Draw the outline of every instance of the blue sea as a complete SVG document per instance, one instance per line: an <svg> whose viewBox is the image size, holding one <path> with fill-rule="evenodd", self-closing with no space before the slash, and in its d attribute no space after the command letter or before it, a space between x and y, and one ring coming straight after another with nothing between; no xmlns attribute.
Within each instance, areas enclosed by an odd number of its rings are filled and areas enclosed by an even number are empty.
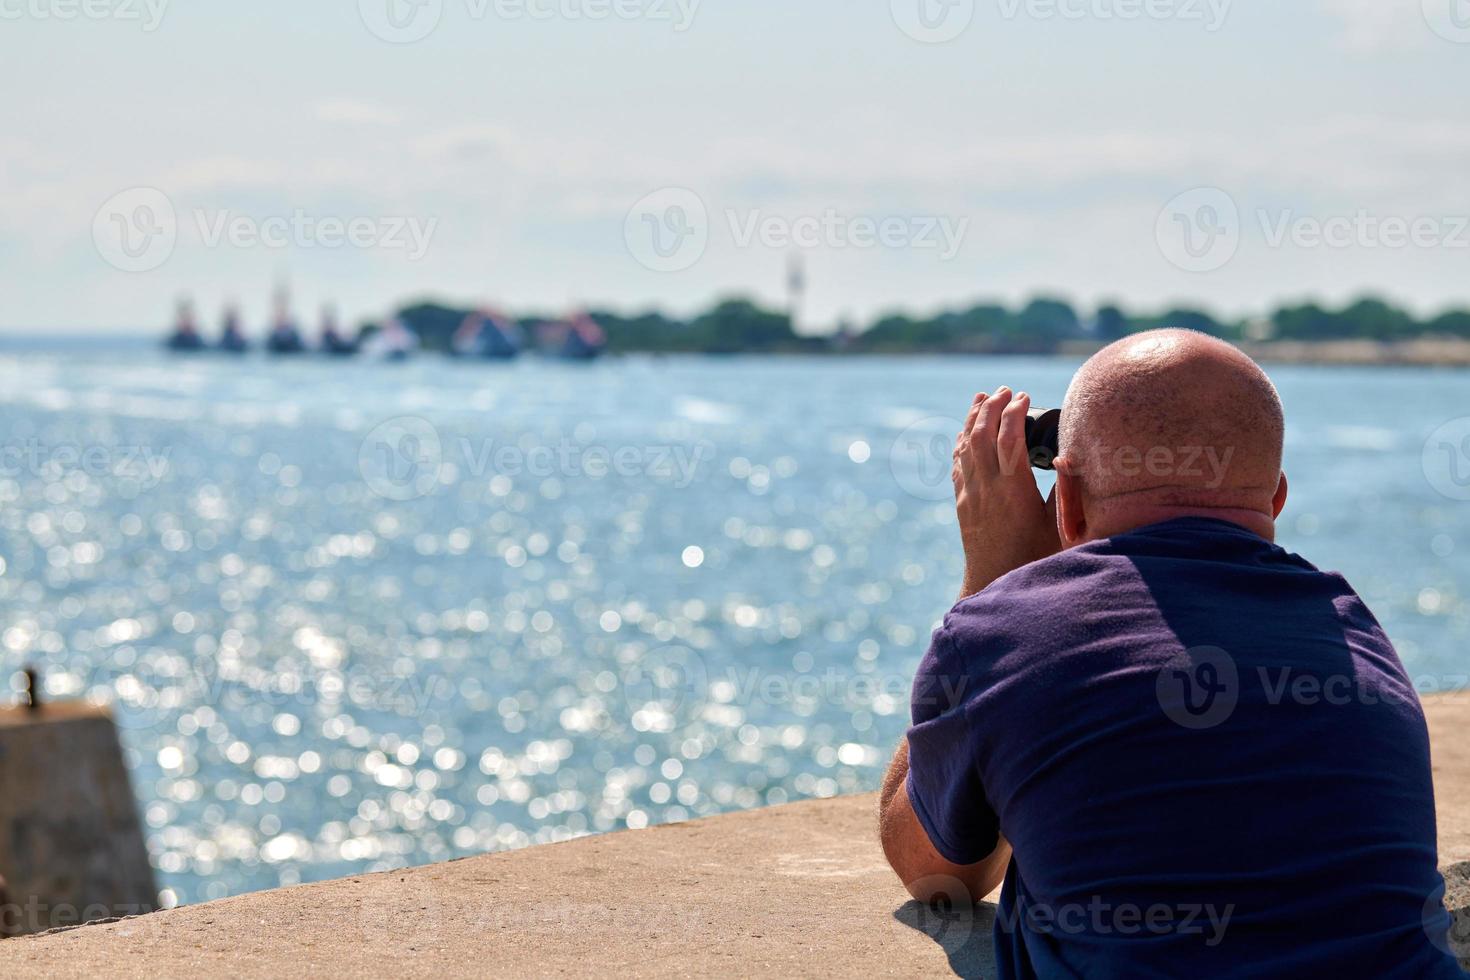
<svg viewBox="0 0 1470 980"><path fill-rule="evenodd" d="M1058 403L1077 361L1041 358L615 358L596 363L461 363L426 355L406 364L168 355L137 343L0 346L0 693L26 663L42 668L48 696L109 702L117 718L156 876L168 902L196 902L242 892L876 787L906 720L908 682L933 626L958 593L962 565L948 490L948 448L973 393L1004 383L1029 390L1037 404ZM1382 620L1422 691L1470 685L1470 420L1470 372L1449 370L1274 367L1288 413L1291 497L1279 531L1283 545L1348 576Z"/></svg>

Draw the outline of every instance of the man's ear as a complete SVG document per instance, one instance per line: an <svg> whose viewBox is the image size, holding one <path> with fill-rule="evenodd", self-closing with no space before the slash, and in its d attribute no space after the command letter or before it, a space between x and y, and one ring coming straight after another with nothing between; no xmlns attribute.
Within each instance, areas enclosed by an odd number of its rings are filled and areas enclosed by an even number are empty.
<svg viewBox="0 0 1470 980"><path fill-rule="evenodd" d="M1273 519L1281 514L1284 508L1288 494L1288 483L1286 475L1282 472L1279 479L1278 486L1273 496L1272 502L1273 510Z"/></svg>
<svg viewBox="0 0 1470 980"><path fill-rule="evenodd" d="M1082 499L1081 477L1074 472L1069 459L1060 456L1056 462L1056 506L1058 535L1063 547L1073 547L1083 542L1087 532L1087 522Z"/></svg>

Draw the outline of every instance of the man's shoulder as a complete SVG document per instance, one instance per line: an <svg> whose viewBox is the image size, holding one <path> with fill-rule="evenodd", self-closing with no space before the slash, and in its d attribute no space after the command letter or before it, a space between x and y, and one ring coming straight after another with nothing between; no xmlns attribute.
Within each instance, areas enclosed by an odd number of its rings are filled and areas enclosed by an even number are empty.
<svg viewBox="0 0 1470 980"><path fill-rule="evenodd" d="M1012 571L978 593L960 600L945 616L931 648L934 668L940 672L999 677L1016 675L1053 661L1057 652L1076 649L1096 610L1140 604L1137 586L1129 584L1126 559L1086 546L1057 554Z"/></svg>
<svg viewBox="0 0 1470 980"><path fill-rule="evenodd" d="M1050 603L1064 599L1067 592L1084 597L1100 584L1099 580L1114 575L1127 575L1129 567L1128 558L1116 549L1110 539L1067 549L1014 570L997 579L980 592L962 599L951 609L950 616L959 618L1035 609L1037 602Z"/></svg>

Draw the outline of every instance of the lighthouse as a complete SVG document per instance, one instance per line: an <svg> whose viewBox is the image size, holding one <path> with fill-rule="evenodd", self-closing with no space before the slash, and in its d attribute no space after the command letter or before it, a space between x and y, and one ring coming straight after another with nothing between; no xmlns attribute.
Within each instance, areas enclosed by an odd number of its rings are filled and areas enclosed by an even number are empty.
<svg viewBox="0 0 1470 980"><path fill-rule="evenodd" d="M800 252L793 251L789 256L787 271L787 290L788 316L793 333L800 333L799 320L807 283L803 259Z"/></svg>

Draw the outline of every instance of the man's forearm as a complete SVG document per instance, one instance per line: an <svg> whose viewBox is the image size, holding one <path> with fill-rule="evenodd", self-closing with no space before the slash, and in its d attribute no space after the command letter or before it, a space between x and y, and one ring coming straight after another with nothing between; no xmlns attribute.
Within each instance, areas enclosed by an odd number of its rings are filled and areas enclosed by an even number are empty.
<svg viewBox="0 0 1470 980"><path fill-rule="evenodd" d="M906 784L909 768L909 747L905 737L899 744L880 791L880 838L885 856L905 886L916 899L927 902L942 897L957 905L977 901L1001 883L1012 852L1003 838L998 840L996 848L985 860L969 866L954 865L937 852L918 819L907 795Z"/></svg>

